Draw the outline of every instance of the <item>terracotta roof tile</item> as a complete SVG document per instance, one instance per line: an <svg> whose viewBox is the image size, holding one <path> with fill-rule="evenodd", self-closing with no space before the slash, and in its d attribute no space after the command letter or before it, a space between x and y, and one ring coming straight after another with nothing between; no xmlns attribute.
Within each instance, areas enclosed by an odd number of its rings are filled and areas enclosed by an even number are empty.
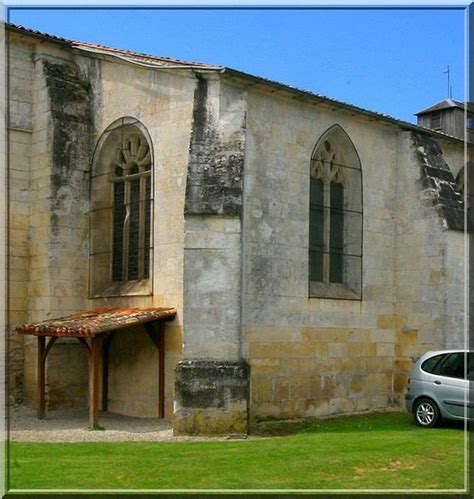
<svg viewBox="0 0 474 499"><path fill-rule="evenodd" d="M16 328L18 333L40 336L85 337L93 337L97 335L157 320L169 320L175 317L177 312L175 308L133 308L115 307L113 308L99 308L88 311L83 311L64 317L53 319L49 319L39 323L25 324Z"/></svg>
<svg viewBox="0 0 474 499"><path fill-rule="evenodd" d="M73 41L70 45L74 48L86 48L98 50L102 52L107 52L114 55L121 55L134 60L141 61L145 63L160 63L163 65L167 65L171 64L181 66L188 66L217 69L216 70L225 69L221 66L209 65L202 63L181 60L173 58L158 56L122 49L113 48L99 44L88 43L86 42Z"/></svg>
<svg viewBox="0 0 474 499"><path fill-rule="evenodd" d="M227 75L258 83L302 96L308 97L336 108L341 108L352 113L366 116L370 118L384 121L412 131L419 132L462 142L459 138L396 118L386 114L365 109L343 101L325 96L314 92L302 89L276 81L246 73L223 66L208 65L194 62L189 62L171 58L150 55L127 50L113 48L97 44L70 40L20 26L12 24L6 24L7 28L16 32L28 34L62 44L72 48L94 51L117 56L133 63L140 63L163 68L175 67L192 68L221 72Z"/></svg>
<svg viewBox="0 0 474 499"><path fill-rule="evenodd" d="M147 64L152 64L160 66L167 66L172 65L186 67L194 67L203 69L224 70L223 66L210 65L197 62L185 61L173 58L158 56L122 49L114 48L99 44L72 40L42 32L19 25L11 24L6 25L11 30L19 33L23 33L46 39L66 45L71 48L84 49L112 55L121 56L126 59L130 59L131 62L141 62Z"/></svg>

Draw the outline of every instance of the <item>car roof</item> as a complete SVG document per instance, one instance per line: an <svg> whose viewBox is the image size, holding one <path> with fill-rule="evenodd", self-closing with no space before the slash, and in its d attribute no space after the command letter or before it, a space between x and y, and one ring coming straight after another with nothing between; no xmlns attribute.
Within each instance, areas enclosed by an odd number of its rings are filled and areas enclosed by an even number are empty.
<svg viewBox="0 0 474 499"><path fill-rule="evenodd" d="M447 349L445 350L434 350L428 351L421 355L420 358L424 358L428 356L451 353L469 353L470 351L466 349Z"/></svg>

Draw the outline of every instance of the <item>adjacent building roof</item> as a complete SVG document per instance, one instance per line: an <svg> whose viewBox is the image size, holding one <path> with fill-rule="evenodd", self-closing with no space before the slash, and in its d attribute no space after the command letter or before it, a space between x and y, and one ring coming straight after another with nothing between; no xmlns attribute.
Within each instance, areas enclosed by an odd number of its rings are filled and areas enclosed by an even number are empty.
<svg viewBox="0 0 474 499"><path fill-rule="evenodd" d="M45 40L75 49L91 52L100 55L112 56L133 64L159 69L189 69L197 71L209 71L223 73L227 76L244 80L253 84L271 88L273 93L280 92L288 92L303 99L308 99L313 102L318 102L336 109L341 109L356 115L366 116L370 119L383 121L402 128L402 129L451 139L462 143L462 139L450 135L401 120L386 114L372 111L310 91L284 84L276 81L253 75L223 66L213 65L179 60L167 57L159 57L127 50L113 48L102 45L76 41L48 34L18 25L6 24L7 28L11 31Z"/></svg>
<svg viewBox="0 0 474 499"><path fill-rule="evenodd" d="M126 328L157 320L169 320L175 317L177 310L174 308L132 308L117 307L113 308L100 308L88 311L83 311L64 317L46 320L39 323L25 324L16 328L18 333L40 336L82 337L85 338Z"/></svg>
<svg viewBox="0 0 474 499"><path fill-rule="evenodd" d="M448 98L432 106L417 113L416 114L417 116L428 113L445 109L452 108L459 108L464 111L464 105L462 102L456 101L450 98Z"/></svg>

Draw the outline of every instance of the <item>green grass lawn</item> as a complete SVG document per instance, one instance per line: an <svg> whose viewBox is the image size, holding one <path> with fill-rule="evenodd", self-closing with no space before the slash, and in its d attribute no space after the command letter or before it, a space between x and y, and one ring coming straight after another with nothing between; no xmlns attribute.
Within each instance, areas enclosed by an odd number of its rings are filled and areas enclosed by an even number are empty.
<svg viewBox="0 0 474 499"><path fill-rule="evenodd" d="M409 415L400 413L339 418L303 425L295 434L270 438L233 441L185 442L77 443L12 443L10 447L10 489L273 489L463 489L463 445L464 434L462 425L452 425L436 429L420 429L413 424Z"/></svg>

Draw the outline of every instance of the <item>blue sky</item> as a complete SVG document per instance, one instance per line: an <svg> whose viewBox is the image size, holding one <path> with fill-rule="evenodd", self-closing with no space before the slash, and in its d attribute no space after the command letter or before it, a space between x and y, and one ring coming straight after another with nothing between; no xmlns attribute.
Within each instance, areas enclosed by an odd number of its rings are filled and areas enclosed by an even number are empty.
<svg viewBox="0 0 474 499"><path fill-rule="evenodd" d="M450 66L453 99L464 100L464 10L389 9L233 10L148 9L144 10L10 9L8 21L64 37L181 59L222 65L292 85L413 122L415 113L447 97L446 66Z"/></svg>

